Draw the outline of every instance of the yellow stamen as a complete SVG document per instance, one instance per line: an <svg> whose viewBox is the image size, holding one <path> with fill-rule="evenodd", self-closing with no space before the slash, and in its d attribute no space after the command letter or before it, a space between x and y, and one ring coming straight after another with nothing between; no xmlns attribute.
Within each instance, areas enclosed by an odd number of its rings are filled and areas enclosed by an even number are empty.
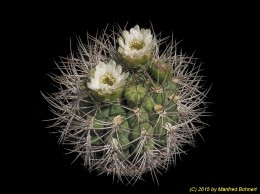
<svg viewBox="0 0 260 194"><path fill-rule="evenodd" d="M111 74L105 73L105 74L101 76L99 81L104 84L106 84L110 86L112 86L116 81L116 80Z"/></svg>
<svg viewBox="0 0 260 194"><path fill-rule="evenodd" d="M134 41L130 42L130 49L132 50L137 49L135 50L140 50L145 46L144 42L140 42L136 40L132 40Z"/></svg>

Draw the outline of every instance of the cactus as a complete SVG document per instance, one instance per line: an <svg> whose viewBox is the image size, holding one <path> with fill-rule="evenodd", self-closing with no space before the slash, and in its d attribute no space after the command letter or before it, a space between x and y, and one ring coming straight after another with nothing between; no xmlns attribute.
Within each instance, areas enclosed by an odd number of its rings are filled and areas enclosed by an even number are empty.
<svg viewBox="0 0 260 194"><path fill-rule="evenodd" d="M83 158L84 164L89 170L97 170L101 173L111 174L118 177L122 181L126 180L132 184L142 178L142 174L150 171L154 177L160 169L164 170L176 162L176 156L185 152L182 147L187 144L194 146L194 135L203 128L203 122L199 119L206 111L205 95L207 91L202 90L201 83L202 79L199 75L200 69L195 59L178 52L175 43L171 42L166 46L166 50L160 50L161 40L157 40L156 35L151 33L151 29L140 29L138 25L128 31L110 32L113 34L102 33L100 38L88 35L88 45L79 42L78 53L67 58L66 62L59 63L61 75L53 78L61 86L58 92L51 94L43 95L50 104L55 115L53 126L58 128L60 133L60 143L74 145L72 151Z"/></svg>

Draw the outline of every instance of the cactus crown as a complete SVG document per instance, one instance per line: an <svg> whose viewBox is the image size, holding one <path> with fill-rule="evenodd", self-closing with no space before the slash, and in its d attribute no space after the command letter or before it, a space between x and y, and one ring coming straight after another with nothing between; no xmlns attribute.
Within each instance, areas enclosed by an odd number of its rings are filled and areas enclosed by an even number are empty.
<svg viewBox="0 0 260 194"><path fill-rule="evenodd" d="M194 134L198 133L203 126L203 122L199 119L205 112L206 106L204 101L206 92L201 89L202 77L197 74L201 71L194 58L178 52L175 42L170 42L164 51L159 49L163 41L156 39L156 35L151 33L150 29L140 29L138 25L128 31L126 30L109 34L103 32L100 37L93 37L88 35L88 45L79 44L78 54L68 57L66 62L59 63L62 76L57 76L53 79L60 85L60 91L44 96L51 105L56 116L53 126L60 130L60 142L74 145L72 152L75 152L83 158L85 166L90 170L96 169L101 173L106 173L115 175L122 181L126 180L132 184L141 178L143 173L150 171L154 176L159 169L166 170L170 164L176 163L176 156L184 152L183 145L194 145Z"/></svg>

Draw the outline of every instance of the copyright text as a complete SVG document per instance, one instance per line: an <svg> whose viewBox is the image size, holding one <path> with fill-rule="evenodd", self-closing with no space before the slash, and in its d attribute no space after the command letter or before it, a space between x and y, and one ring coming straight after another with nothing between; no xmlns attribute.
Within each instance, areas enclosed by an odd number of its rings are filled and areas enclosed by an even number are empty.
<svg viewBox="0 0 260 194"><path fill-rule="evenodd" d="M210 192L214 193L219 192L257 192L257 187L190 187L189 190L189 192Z"/></svg>

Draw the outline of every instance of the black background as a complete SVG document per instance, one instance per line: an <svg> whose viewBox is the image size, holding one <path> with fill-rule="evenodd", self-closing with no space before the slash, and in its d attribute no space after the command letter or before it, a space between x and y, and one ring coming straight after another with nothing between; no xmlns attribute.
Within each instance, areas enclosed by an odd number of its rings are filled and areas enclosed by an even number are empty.
<svg viewBox="0 0 260 194"><path fill-rule="evenodd" d="M21 183L16 187L31 191L66 192L75 193L79 191L86 193L94 192L133 193L187 193L192 186L201 187L254 187L259 186L259 157L257 132L260 128L253 125L257 120L257 115L251 109L258 109L253 85L257 81L255 73L252 69L256 62L251 62L254 43L252 36L253 31L251 27L255 26L252 6L207 4L168 4L163 2L149 3L145 6L141 6L139 2L126 2L105 4L99 2L80 4L73 3L65 5L46 4L24 5L14 13L14 22L6 22L14 28L12 37L16 44L10 45L16 49L9 49L10 58L15 64L18 81L16 83L17 91L21 91L19 106L23 107L23 112L19 111L18 117L22 119L19 130L21 144L15 146L15 159L12 166L11 181ZM159 186L153 183L149 174L143 176L146 181L139 181L133 186L126 186L121 183L113 182L111 176L102 175L97 177L95 172L90 173L83 168L81 158L71 165L75 155L65 155L65 149L57 144L58 137L51 135L46 123L41 121L52 116L48 110L48 104L41 96L40 91L46 93L55 91L47 74L55 71L54 60L58 61L60 56L66 57L70 51L70 39L72 50L76 49L76 36L81 37L82 41L86 41L85 32L95 35L97 31L105 28L107 24L117 24L124 26L128 22L130 28L137 24L144 28L148 28L152 22L156 34L162 32L162 37L169 36L173 33L176 40L181 42L180 47L187 53L192 54L195 50L195 56L202 60L208 88L212 84L207 100L212 103L207 110L213 112L212 116L202 119L210 125L201 132L204 140L197 136L197 146L189 150L187 155L182 155L175 166L170 167L168 171L158 176ZM13 60L14 56L19 56L19 60Z"/></svg>

